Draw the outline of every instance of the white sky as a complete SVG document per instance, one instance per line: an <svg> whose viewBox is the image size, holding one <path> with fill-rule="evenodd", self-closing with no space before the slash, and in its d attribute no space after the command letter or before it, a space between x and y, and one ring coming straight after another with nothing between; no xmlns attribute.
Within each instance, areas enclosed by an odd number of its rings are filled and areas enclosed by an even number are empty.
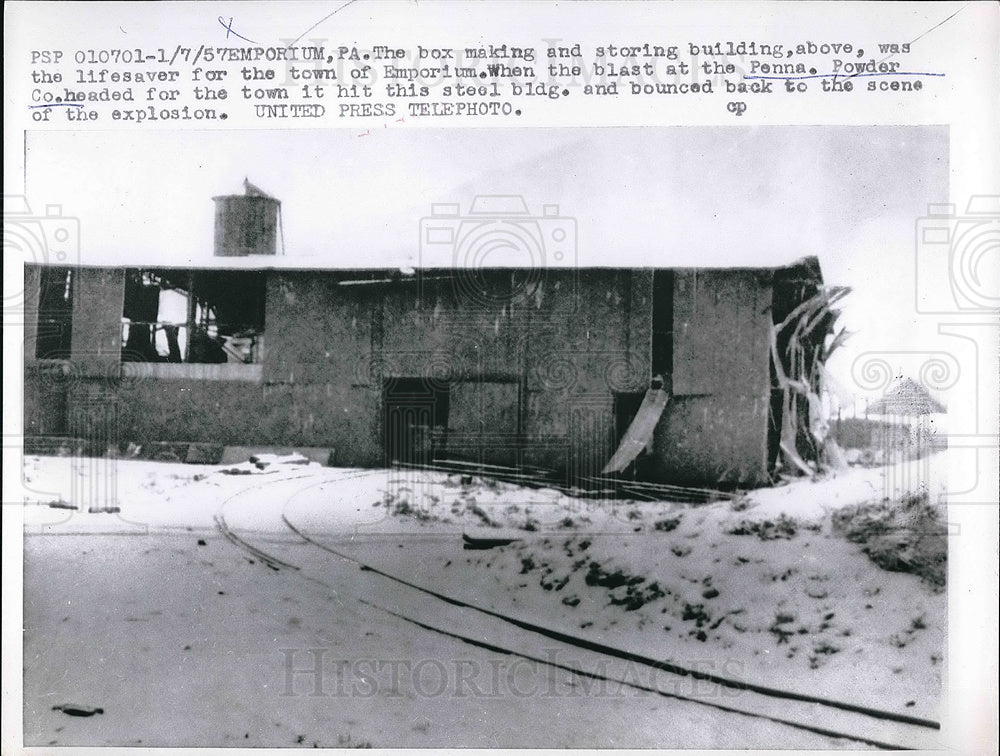
<svg viewBox="0 0 1000 756"><path fill-rule="evenodd" d="M394 267L420 264L417 228L433 203L458 202L465 211L476 194L521 194L535 215L546 204L559 204L560 214L577 220L577 263L589 266L745 266L782 264L807 254L818 255L828 284L853 286L842 322L857 333L830 368L852 391L851 362L862 351L895 348L933 350L937 323L917 315L914 306L914 227L929 204L948 202L948 129L941 127L686 127L670 128L422 129L390 121L387 127L359 137L360 130L46 132L28 135L25 188L35 213L48 204L62 204L64 214L80 218L82 261L121 264L212 264L214 195L242 193L243 176L280 200L286 253L308 267ZM910 372L905 355L893 369Z"/></svg>

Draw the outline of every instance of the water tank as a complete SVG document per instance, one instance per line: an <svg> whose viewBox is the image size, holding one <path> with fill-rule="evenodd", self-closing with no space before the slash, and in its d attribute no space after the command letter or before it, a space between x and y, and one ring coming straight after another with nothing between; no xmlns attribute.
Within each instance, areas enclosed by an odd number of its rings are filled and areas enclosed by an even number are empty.
<svg viewBox="0 0 1000 756"><path fill-rule="evenodd" d="M214 256L277 255L279 201L262 193L247 182L247 194L212 197L215 204L215 233Z"/></svg>

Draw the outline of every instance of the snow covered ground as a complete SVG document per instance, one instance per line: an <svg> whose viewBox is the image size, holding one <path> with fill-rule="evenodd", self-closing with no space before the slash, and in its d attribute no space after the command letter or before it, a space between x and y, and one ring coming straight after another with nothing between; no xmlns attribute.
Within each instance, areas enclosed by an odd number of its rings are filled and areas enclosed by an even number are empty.
<svg viewBox="0 0 1000 756"><path fill-rule="evenodd" d="M853 469L818 483L803 481L710 505L584 500L468 476L406 471L343 470L281 457L219 467L129 461L27 457L24 484L34 491L25 510L24 731L28 745L392 746L854 748L860 744L778 724L786 709L701 680L672 684L678 700L643 691L635 668L611 664L608 677L640 685L612 685L504 652L566 653L567 646L419 593L392 578L525 623L720 677L928 719L938 718L947 614L945 591L933 572L888 571L864 553L887 521L880 510L852 510L858 504L900 501L917 490L927 493L925 512L942 503L941 459L919 460L897 468ZM295 567L273 569L221 536L216 516L241 539ZM104 709L91 717L74 717L51 707L69 703ZM511 542L484 549L464 549L463 535ZM837 713L828 729L858 733L854 721ZM121 511L93 513L62 508L73 503ZM891 740L891 729L859 733L876 741ZM593 669L594 653L579 651L580 668ZM732 708L755 708L764 717L730 713ZM489 643L474 646L454 635Z"/></svg>

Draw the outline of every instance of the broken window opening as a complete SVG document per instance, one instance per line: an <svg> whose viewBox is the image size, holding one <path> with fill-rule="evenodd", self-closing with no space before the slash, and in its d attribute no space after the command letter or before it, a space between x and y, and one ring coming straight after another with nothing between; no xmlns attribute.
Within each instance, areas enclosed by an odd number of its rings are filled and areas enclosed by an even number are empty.
<svg viewBox="0 0 1000 756"><path fill-rule="evenodd" d="M71 355L73 298L74 280L72 269L65 267L45 267L41 271L35 355L36 359L69 359Z"/></svg>
<svg viewBox="0 0 1000 756"><path fill-rule="evenodd" d="M254 271L238 271L131 269L126 271L124 303L122 317L122 360L142 362L260 364L264 356L264 311L265 289L264 273Z"/></svg>

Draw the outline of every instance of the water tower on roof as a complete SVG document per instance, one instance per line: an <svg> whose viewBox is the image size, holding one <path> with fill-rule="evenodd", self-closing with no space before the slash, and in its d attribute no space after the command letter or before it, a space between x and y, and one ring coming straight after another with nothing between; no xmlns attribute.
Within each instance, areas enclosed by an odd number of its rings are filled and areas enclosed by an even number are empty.
<svg viewBox="0 0 1000 756"><path fill-rule="evenodd" d="M253 255L277 255L280 230L280 201L264 192L244 179L245 194L212 197L215 204L215 233L214 256L237 257Z"/></svg>

